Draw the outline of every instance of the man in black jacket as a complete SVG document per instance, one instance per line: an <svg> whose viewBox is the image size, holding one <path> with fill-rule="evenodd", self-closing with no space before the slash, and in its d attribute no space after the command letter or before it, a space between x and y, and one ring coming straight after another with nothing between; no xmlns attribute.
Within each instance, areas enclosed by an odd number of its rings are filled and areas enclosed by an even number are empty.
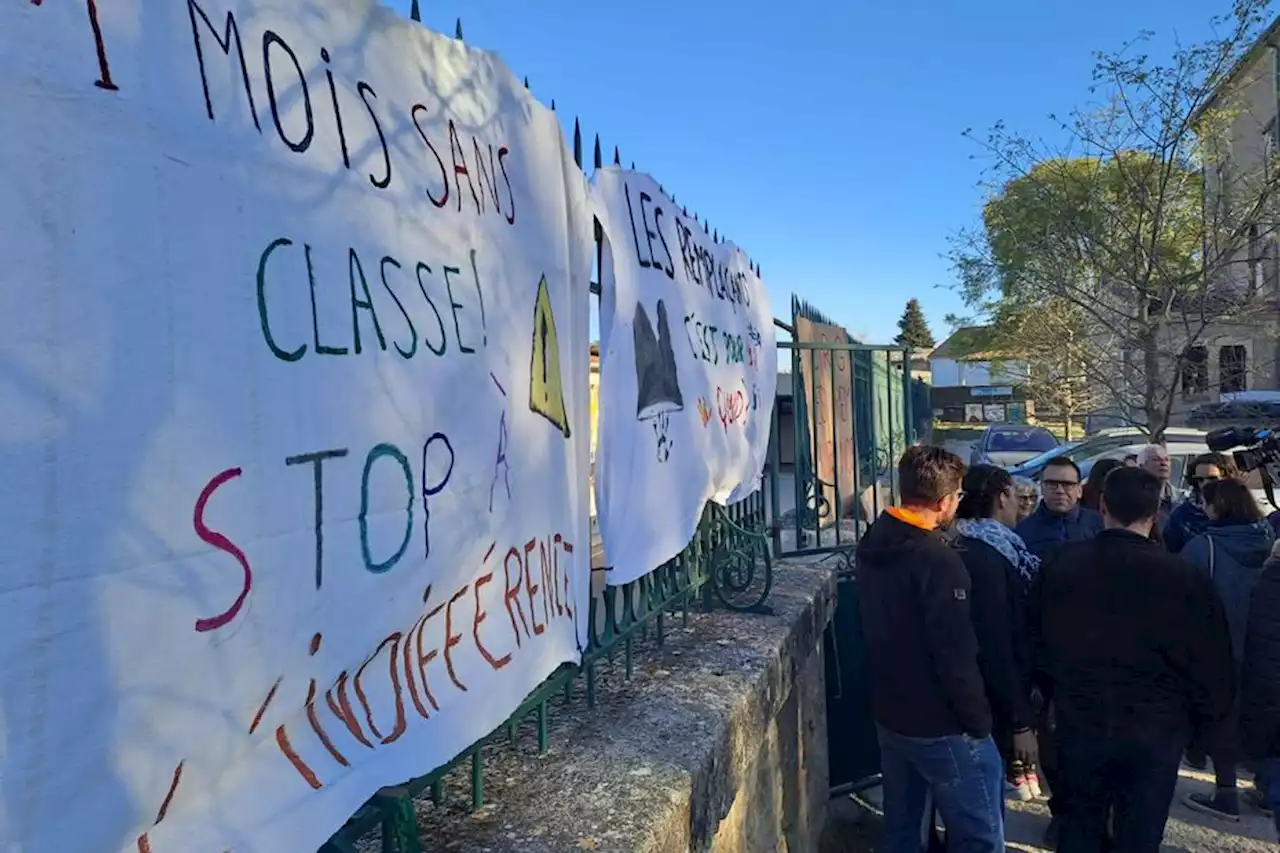
<svg viewBox="0 0 1280 853"><path fill-rule="evenodd" d="M1242 675L1240 732L1245 754L1260 763L1256 781L1267 806L1272 810L1280 833L1280 560L1273 552L1252 590L1246 634Z"/></svg>
<svg viewBox="0 0 1280 853"><path fill-rule="evenodd" d="M902 507L890 507L873 523L857 549L857 588L868 657L873 711L881 745L885 819L885 853L919 853L926 797L930 791L947 828L950 849L967 853L1004 853L1002 811L1004 777L1000 756L991 737L992 717L978 663L978 648L969 607L970 579L959 556L938 535L937 528L953 520L959 500L964 464L957 456L937 447L912 447L901 458L898 469Z"/></svg>
<svg viewBox="0 0 1280 853"><path fill-rule="evenodd" d="M1103 530L1103 521L1098 513L1081 505L1083 482L1079 466L1067 456L1057 456L1046 462L1041 478L1042 500L1034 512L1017 525L1016 531L1031 551L1043 561L1068 543L1090 540ZM1052 719L1052 710L1048 702L1041 702L1036 723L1042 770L1050 788L1051 797L1049 801L1051 820L1045 835L1046 846L1052 847L1056 845L1064 786L1059 770L1059 756Z"/></svg>
<svg viewBox="0 0 1280 853"><path fill-rule="evenodd" d="M1227 622L1211 581L1188 563L1148 539L1160 505L1162 483L1143 469L1121 468L1107 476L1101 506L1106 528L1095 540L1063 547L1043 566L1033 586L1029 603L1029 630L1033 645L1037 683L1056 708L1060 771L1068 795L1062 807L1059 853L1092 853L1104 849L1108 813L1115 809L1115 849L1127 853L1156 853L1160 845L1182 753L1194 731L1216 724L1228 714L1233 698L1233 666Z"/></svg>

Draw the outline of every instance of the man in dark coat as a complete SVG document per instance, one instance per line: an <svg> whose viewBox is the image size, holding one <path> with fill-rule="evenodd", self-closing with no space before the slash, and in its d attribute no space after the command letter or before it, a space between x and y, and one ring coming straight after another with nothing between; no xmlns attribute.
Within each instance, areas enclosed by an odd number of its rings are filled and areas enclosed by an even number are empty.
<svg viewBox="0 0 1280 853"><path fill-rule="evenodd" d="M1069 792L1061 814L1059 853L1094 853L1105 848L1108 814L1114 812L1115 849L1128 853L1158 852L1176 783L1180 759L1193 731L1218 725L1229 712L1233 698L1234 667L1226 617L1210 580L1188 563L1148 539L1160 506L1162 485L1157 477L1141 469L1121 468L1108 475L1101 500L1106 530L1091 541L1064 546L1042 567L1033 585L1028 605L1036 682L1056 708L1060 771Z"/></svg>
<svg viewBox="0 0 1280 853"><path fill-rule="evenodd" d="M1273 811L1280 833L1280 560L1273 552L1253 588L1245 638L1241 688L1240 717L1241 744L1246 755L1258 762L1259 768L1256 781L1267 806Z"/></svg>
<svg viewBox="0 0 1280 853"><path fill-rule="evenodd" d="M1087 541L1103 530L1102 518L1098 513L1080 505L1083 487L1080 469L1073 461L1065 457L1055 457L1047 463L1041 477L1042 500L1035 512L1017 524L1016 531L1031 551L1043 561L1069 542ZM1059 752L1055 741L1050 704L1046 701L1041 704L1036 726L1040 750L1041 768L1049 784L1051 796L1049 806L1052 817L1045 836L1046 846L1053 846L1056 842L1061 804L1066 795L1066 787L1059 773Z"/></svg>
<svg viewBox="0 0 1280 853"><path fill-rule="evenodd" d="M930 792L945 824L951 849L980 853L1004 853L1002 812L1004 777L1001 758L991 737L992 716L979 666L978 647L970 611L970 579L960 558L936 531L953 519L959 502L964 465L958 457L938 447L908 448L898 465L901 506L888 508L869 529L857 549L857 590L869 668L872 705L881 748L885 825L884 853L919 853L926 800Z"/></svg>
<svg viewBox="0 0 1280 853"><path fill-rule="evenodd" d="M1065 543L1091 539L1103 529L1102 519L1097 513L1081 506L1082 484L1080 469L1072 460L1060 456L1052 459L1047 463L1041 476L1042 499L1036 511L1019 523L1016 530L1031 551L1043 560Z"/></svg>

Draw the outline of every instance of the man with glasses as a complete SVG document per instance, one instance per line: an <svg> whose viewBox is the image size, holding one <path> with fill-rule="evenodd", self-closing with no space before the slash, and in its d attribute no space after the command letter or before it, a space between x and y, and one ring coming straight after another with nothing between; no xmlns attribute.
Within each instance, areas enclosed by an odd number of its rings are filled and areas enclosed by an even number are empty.
<svg viewBox="0 0 1280 853"><path fill-rule="evenodd" d="M1104 529L1102 517L1096 512L1080 505L1083 487L1080 469L1072 460L1059 455L1047 463L1041 478L1042 499L1035 511L1017 525L1016 530L1031 551L1044 561L1068 543L1091 540ZM1053 723L1053 712L1049 702L1041 702L1036 727L1041 749L1041 768L1051 792L1049 803L1051 820L1045 836L1046 846L1055 847L1065 795L1063 779L1059 771L1059 757Z"/></svg>
<svg viewBox="0 0 1280 853"><path fill-rule="evenodd" d="M992 714L978 660L978 644L970 610L971 581L961 557L943 541L937 530L953 520L960 500L964 462L940 447L908 448L898 464L900 505L887 508L868 529L857 548L857 587L871 691L871 701L881 752L885 853L919 853L927 798L930 792L946 826L950 849L979 853L1003 853L1003 766L992 736Z"/></svg>
<svg viewBox="0 0 1280 853"><path fill-rule="evenodd" d="M1205 531L1210 523L1200 496L1200 490L1204 483L1224 479L1233 479L1239 476L1236 466L1230 457L1221 453L1205 453L1194 458L1189 467L1191 473L1188 479L1190 494L1188 499L1177 505L1170 514L1163 532L1164 543L1170 552L1179 553L1189 541Z"/></svg>
<svg viewBox="0 0 1280 853"><path fill-rule="evenodd" d="M1045 466L1041 481L1042 499L1035 512L1018 524L1016 530L1033 553L1044 560L1065 543L1091 539L1103 529L1102 517L1095 512L1081 506L1082 480L1079 467L1070 459L1061 456L1051 459Z"/></svg>

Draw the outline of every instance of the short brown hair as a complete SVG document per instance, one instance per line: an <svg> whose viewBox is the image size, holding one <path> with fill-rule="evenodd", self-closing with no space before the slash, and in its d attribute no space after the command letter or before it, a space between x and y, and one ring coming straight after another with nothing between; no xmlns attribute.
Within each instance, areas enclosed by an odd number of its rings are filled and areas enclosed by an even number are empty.
<svg viewBox="0 0 1280 853"><path fill-rule="evenodd" d="M1248 487L1244 483L1234 479L1224 479L1205 482L1201 488L1201 495L1206 506L1211 506L1215 511L1217 520L1223 520L1255 522L1262 519L1263 515Z"/></svg>
<svg viewBox="0 0 1280 853"><path fill-rule="evenodd" d="M966 466L960 457L942 448L934 446L915 446L906 450L898 464L899 487L902 503L909 505L929 505L942 500L960 489Z"/></svg>

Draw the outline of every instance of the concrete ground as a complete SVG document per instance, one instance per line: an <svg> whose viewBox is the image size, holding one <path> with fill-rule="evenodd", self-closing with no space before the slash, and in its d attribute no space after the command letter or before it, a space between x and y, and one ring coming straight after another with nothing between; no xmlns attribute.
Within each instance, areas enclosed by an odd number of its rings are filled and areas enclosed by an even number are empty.
<svg viewBox="0 0 1280 853"><path fill-rule="evenodd" d="M1259 853L1276 850L1276 833L1272 819L1243 805L1241 823L1233 824L1194 812L1183 805L1183 797L1192 792L1212 792L1213 775L1183 768L1180 772L1178 791L1171 808L1161 853ZM821 853L873 853L878 850L880 789L872 789L859 799L872 810L867 814L848 798L833 800L827 834ZM1043 846L1042 838L1048 822L1048 811L1042 803L1007 802L1006 829L1009 850L1041 852L1050 850Z"/></svg>
<svg viewBox="0 0 1280 853"><path fill-rule="evenodd" d="M826 830L819 853L876 853L880 850L879 821L878 816L867 812L846 796L831 801Z"/></svg>

